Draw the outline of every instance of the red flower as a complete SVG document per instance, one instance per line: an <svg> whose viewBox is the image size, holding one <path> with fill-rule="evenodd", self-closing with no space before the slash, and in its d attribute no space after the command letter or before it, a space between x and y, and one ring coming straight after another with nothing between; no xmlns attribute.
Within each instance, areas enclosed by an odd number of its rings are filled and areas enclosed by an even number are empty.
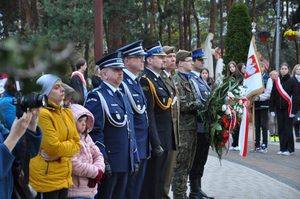
<svg viewBox="0 0 300 199"><path fill-rule="evenodd" d="M226 128L230 127L229 126L229 121L226 121L225 125L223 126Z"/></svg>
<svg viewBox="0 0 300 199"><path fill-rule="evenodd" d="M227 120L227 116L225 114L222 119L223 122L225 123Z"/></svg>
<svg viewBox="0 0 300 199"><path fill-rule="evenodd" d="M229 137L229 133L225 130L223 130L223 136L225 139Z"/></svg>

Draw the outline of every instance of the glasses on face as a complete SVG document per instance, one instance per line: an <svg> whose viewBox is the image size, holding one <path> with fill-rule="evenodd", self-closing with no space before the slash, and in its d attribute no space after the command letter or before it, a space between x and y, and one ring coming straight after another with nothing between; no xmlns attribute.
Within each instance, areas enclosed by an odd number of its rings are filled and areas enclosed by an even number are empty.
<svg viewBox="0 0 300 199"><path fill-rule="evenodd" d="M144 60L145 58L145 56L143 55L139 55L141 56L131 56L127 57L128 59L132 58L136 58L140 60Z"/></svg>

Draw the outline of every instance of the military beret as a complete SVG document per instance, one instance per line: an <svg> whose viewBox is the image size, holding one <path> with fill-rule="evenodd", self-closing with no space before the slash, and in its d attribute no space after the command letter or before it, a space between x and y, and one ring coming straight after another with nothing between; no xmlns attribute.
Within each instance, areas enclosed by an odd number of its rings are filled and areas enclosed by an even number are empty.
<svg viewBox="0 0 300 199"><path fill-rule="evenodd" d="M173 46L164 46L162 47L165 53L167 54L171 53L175 53L175 47Z"/></svg>
<svg viewBox="0 0 300 199"><path fill-rule="evenodd" d="M189 51L183 50L179 50L181 51L177 52L176 57L176 62L179 63L177 62L185 60L186 57L192 57L192 53Z"/></svg>

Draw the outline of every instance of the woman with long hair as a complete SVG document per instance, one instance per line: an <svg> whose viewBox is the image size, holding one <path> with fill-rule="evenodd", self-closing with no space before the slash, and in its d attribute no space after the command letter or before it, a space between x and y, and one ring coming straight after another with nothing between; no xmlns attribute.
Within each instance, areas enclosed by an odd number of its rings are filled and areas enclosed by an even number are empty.
<svg viewBox="0 0 300 199"><path fill-rule="evenodd" d="M209 70L206 68L204 68L200 70L201 77L206 81L209 86L212 92L212 89L213 91L216 86L215 82L213 78L209 76Z"/></svg>
<svg viewBox="0 0 300 199"><path fill-rule="evenodd" d="M227 72L226 79L225 79L226 81L231 77L235 78L235 81L240 83L241 85L243 82L243 75L240 73L236 63L237 62L231 61L228 63Z"/></svg>
<svg viewBox="0 0 300 199"><path fill-rule="evenodd" d="M293 136L293 118L298 110L298 90L296 81L290 76L289 71L289 65L286 63L282 63L280 67L280 76L274 82L271 94L270 105L270 109L271 115L275 116L275 107L276 111L278 126L278 131L280 146L280 151L276 154L281 155L290 155L295 150Z"/></svg>
<svg viewBox="0 0 300 199"><path fill-rule="evenodd" d="M239 82L242 86L243 80L243 75L240 73L236 63L234 61L230 61L228 64L227 71L227 75L225 79L225 83L231 77L235 78L235 82ZM238 142L239 138L239 123L234 130L234 132L232 136L233 140L232 144L230 148L230 150L239 150Z"/></svg>

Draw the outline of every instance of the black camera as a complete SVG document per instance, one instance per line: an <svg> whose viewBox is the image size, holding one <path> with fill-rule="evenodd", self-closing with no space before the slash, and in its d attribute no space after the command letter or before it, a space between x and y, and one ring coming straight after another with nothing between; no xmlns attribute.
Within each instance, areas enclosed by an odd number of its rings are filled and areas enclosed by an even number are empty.
<svg viewBox="0 0 300 199"><path fill-rule="evenodd" d="M20 90L19 82L17 80L16 82L16 86L17 90L15 98L13 99L13 103L16 107L16 116L19 118L21 118L24 112L26 112L28 108L38 108L42 106L46 106L47 104L47 96L45 95L35 94L31 94L22 96L22 94Z"/></svg>

